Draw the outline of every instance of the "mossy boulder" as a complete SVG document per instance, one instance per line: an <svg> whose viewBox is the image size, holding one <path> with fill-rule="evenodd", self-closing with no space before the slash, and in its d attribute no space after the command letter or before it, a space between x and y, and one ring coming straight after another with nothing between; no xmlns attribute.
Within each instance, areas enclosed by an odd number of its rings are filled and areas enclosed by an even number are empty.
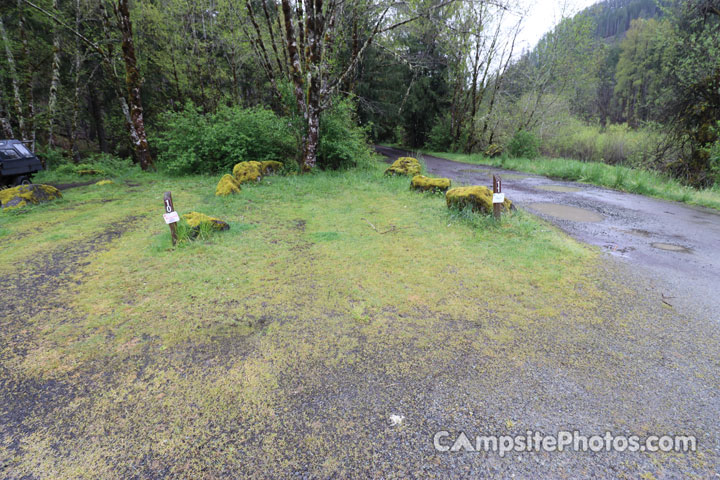
<svg viewBox="0 0 720 480"><path fill-rule="evenodd" d="M503 153L504 149L501 145L495 144L491 144L485 149L484 154L487 158L488 157L492 158L500 156Z"/></svg>
<svg viewBox="0 0 720 480"><path fill-rule="evenodd" d="M244 162L241 162L235 165L233 169L233 175L239 184L250 182L256 182L261 181L263 169L261 162L253 161L248 161Z"/></svg>
<svg viewBox="0 0 720 480"><path fill-rule="evenodd" d="M404 175L412 177L421 174L422 168L418 160L412 157L399 157L385 172L386 175Z"/></svg>
<svg viewBox="0 0 720 480"><path fill-rule="evenodd" d="M447 191L451 185L451 180L447 178L432 178L421 175L415 175L411 181L411 189L420 191L443 192Z"/></svg>
<svg viewBox="0 0 720 480"><path fill-rule="evenodd" d="M33 184L28 185L22 185L12 188L0 190L0 204L3 209L21 207L27 204L37 204L53 200L58 198L62 198L62 195L58 189L49 185Z"/></svg>
<svg viewBox="0 0 720 480"><path fill-rule="evenodd" d="M191 212L183 215L182 217L192 229L199 229L203 226L207 226L214 230L220 231L227 230L230 228L228 223L217 218L213 217L197 212Z"/></svg>
<svg viewBox="0 0 720 480"><path fill-rule="evenodd" d="M261 164L261 171L263 175L268 175L277 173L282 170L284 166L282 162L276 161L262 161Z"/></svg>
<svg viewBox="0 0 720 480"><path fill-rule="evenodd" d="M232 194L238 193L241 191L240 184L234 176L229 174L225 174L221 179L217 185L215 195L218 196L226 196Z"/></svg>
<svg viewBox="0 0 720 480"><path fill-rule="evenodd" d="M446 199L448 207L462 208L471 207L473 211L483 212L481 213L489 214L493 212L493 193L490 188L483 186L470 186L466 187L458 187L450 189L446 193ZM512 202L506 198L503 205L505 212L512 209Z"/></svg>

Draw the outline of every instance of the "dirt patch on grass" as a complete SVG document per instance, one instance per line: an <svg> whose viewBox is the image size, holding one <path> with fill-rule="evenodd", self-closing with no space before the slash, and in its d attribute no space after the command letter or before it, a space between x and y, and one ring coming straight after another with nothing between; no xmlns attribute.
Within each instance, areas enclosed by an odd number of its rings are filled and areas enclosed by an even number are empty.
<svg viewBox="0 0 720 480"><path fill-rule="evenodd" d="M73 276L90 263L89 258L93 253L107 248L110 243L119 238L137 221L138 217L129 216L110 228L83 241L63 245L45 255L27 259L20 265L3 275L3 295L0 304L0 332L4 345L0 350L0 382L0 431L1 447L17 453L19 439L42 426L38 421L60 405L68 404L75 396L77 387L63 381L38 379L23 376L3 366L25 356L28 347L34 345L35 330L40 327L31 322L33 318L44 311L67 312L70 308L67 300L57 292L76 281Z"/></svg>
<svg viewBox="0 0 720 480"><path fill-rule="evenodd" d="M120 237L139 217L129 216L108 229L82 242L69 244L58 248L41 257L26 260L21 268L16 268L11 272L4 275L3 282L5 289L0 307L0 316L17 321L34 315L41 311L63 306L65 301L55 298L54 292L71 281L70 277L79 270L90 263L86 258L95 251L105 248L107 244ZM7 328L9 324L3 323L3 327Z"/></svg>
<svg viewBox="0 0 720 480"><path fill-rule="evenodd" d="M59 183L53 184L51 185L60 190L66 190L79 187L86 186L96 183L99 180L91 180L89 181L79 182L63 183Z"/></svg>

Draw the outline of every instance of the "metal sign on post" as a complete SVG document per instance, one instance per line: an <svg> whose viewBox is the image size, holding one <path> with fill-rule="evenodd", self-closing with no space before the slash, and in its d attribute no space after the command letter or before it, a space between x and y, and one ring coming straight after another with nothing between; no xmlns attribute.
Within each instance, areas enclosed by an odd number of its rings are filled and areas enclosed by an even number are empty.
<svg viewBox="0 0 720 480"><path fill-rule="evenodd" d="M176 222L179 222L179 215L174 209L171 193L170 191L164 193L164 204L165 212L163 215L165 221L169 226L171 234L173 247L177 242Z"/></svg>
<svg viewBox="0 0 720 480"><path fill-rule="evenodd" d="M505 199L502 191L501 180L499 176L493 175L493 212L495 220L500 220L501 216L502 207Z"/></svg>

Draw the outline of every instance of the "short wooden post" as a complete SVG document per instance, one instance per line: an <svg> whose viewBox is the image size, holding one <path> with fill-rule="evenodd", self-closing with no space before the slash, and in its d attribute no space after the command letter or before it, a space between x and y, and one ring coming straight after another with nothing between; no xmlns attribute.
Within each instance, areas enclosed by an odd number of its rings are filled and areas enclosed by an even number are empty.
<svg viewBox="0 0 720 480"><path fill-rule="evenodd" d="M168 191L164 193L164 204L165 212L163 216L166 222L169 226L171 234L173 247L177 242L177 237L176 224L179 220L179 217L177 213L174 208L171 192Z"/></svg>
<svg viewBox="0 0 720 480"><path fill-rule="evenodd" d="M495 220L500 220L504 201L504 195L502 195L502 191L501 180L499 176L493 175L493 212Z"/></svg>

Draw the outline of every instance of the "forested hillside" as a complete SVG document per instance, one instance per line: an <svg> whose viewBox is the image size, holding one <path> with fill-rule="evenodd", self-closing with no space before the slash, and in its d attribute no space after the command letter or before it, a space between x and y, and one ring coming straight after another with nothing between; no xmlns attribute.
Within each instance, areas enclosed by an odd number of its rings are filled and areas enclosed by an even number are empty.
<svg viewBox="0 0 720 480"><path fill-rule="evenodd" d="M604 39L620 39L631 27L632 21L641 18L656 18L662 16L662 9L657 0L604 0L590 7L577 15L580 16L587 16L591 18L597 26L597 37Z"/></svg>
<svg viewBox="0 0 720 480"><path fill-rule="evenodd" d="M720 112L720 12L718 0L678 0L658 5L654 0L607 0L561 22L530 52L520 52L515 40L526 21L517 3L426 0L407 3L268 0L203 0L191 3L174 0L19 0L0 6L0 119L5 137L21 137L51 163L80 162L100 152L132 158L145 169L159 167L177 173L220 171L239 159L281 160L302 170L351 167L368 157L367 141L400 143L408 147L499 154L538 153L658 169L695 186L711 186L720 176L718 135Z"/></svg>

